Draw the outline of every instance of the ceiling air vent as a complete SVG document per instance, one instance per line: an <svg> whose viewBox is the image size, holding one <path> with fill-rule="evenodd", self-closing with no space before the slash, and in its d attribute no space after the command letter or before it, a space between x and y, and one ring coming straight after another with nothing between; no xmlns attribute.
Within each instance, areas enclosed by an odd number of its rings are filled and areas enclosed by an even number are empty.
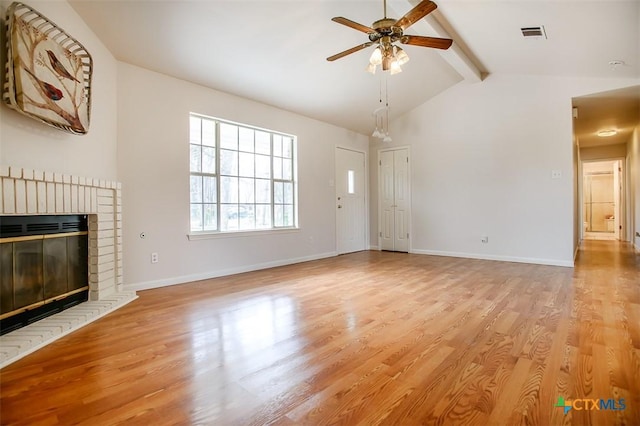
<svg viewBox="0 0 640 426"><path fill-rule="evenodd" d="M522 27L521 30L523 37L527 38L538 39L546 39L546 33L544 27L545 26L539 26L535 27Z"/></svg>

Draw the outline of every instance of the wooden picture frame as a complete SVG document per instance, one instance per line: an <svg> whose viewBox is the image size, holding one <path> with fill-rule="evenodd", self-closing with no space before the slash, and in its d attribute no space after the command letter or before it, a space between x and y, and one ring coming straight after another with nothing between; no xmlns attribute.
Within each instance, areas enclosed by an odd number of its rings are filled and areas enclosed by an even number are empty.
<svg viewBox="0 0 640 426"><path fill-rule="evenodd" d="M7 10L7 45L6 76L3 88L3 101L12 109L47 124L74 134L87 134L90 125L91 99L92 57L79 42L38 12L23 3L13 2Z"/></svg>

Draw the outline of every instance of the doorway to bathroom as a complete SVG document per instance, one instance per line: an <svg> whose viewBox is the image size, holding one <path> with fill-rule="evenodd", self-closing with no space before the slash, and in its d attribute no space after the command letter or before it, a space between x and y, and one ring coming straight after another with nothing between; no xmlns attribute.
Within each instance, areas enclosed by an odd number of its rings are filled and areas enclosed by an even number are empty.
<svg viewBox="0 0 640 426"><path fill-rule="evenodd" d="M623 204L624 191L623 186L623 160L608 160L604 161L582 162L582 169L583 188L582 195L583 239L616 240L621 239L623 222L622 215L624 211Z"/></svg>

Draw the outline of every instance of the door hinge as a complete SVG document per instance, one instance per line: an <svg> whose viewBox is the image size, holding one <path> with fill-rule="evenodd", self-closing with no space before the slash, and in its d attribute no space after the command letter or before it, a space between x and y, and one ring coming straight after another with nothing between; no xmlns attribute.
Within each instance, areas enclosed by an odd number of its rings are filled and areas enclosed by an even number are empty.
<svg viewBox="0 0 640 426"><path fill-rule="evenodd" d="M407 240L409 237L409 233L407 233Z"/></svg>
<svg viewBox="0 0 640 426"><path fill-rule="evenodd" d="M381 167L381 160L379 160L379 164Z"/></svg>
<svg viewBox="0 0 640 426"><path fill-rule="evenodd" d="M407 164L409 161L408 156L406 159Z"/></svg>
<svg viewBox="0 0 640 426"><path fill-rule="evenodd" d="M379 231L379 236L382 237L383 236L381 231L380 233Z"/></svg>

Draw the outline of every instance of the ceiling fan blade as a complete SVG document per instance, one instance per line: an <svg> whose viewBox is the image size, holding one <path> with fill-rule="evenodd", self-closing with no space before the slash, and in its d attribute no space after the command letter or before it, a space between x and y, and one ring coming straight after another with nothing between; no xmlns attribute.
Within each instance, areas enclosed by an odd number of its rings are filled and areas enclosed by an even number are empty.
<svg viewBox="0 0 640 426"><path fill-rule="evenodd" d="M375 30L371 28L353 21L343 17L335 17L331 20L349 27L365 33L375 33Z"/></svg>
<svg viewBox="0 0 640 426"><path fill-rule="evenodd" d="M446 50L452 45L453 41L452 39L421 36L417 36L405 35L400 40L401 43L411 45L417 46L434 48Z"/></svg>
<svg viewBox="0 0 640 426"><path fill-rule="evenodd" d="M408 12L401 18L397 20L394 26L401 27L404 31L410 26L430 13L434 11L438 7L435 3L429 0L424 0Z"/></svg>
<svg viewBox="0 0 640 426"><path fill-rule="evenodd" d="M341 58L350 54L366 48L374 44L374 42L367 42L344 51L334 55L327 58L327 61L333 61Z"/></svg>

